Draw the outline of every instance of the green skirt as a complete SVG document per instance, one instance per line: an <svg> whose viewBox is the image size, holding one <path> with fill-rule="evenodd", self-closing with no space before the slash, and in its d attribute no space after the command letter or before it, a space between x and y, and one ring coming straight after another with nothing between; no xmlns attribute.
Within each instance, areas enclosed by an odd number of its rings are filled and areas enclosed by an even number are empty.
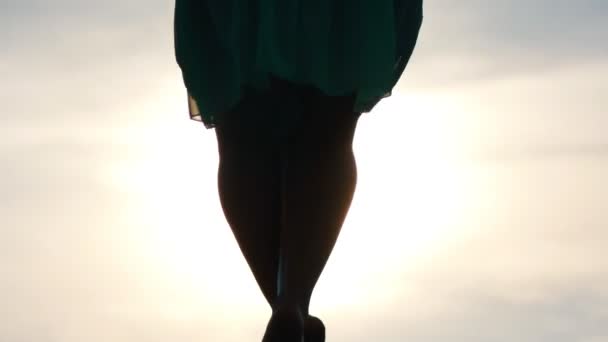
<svg viewBox="0 0 608 342"><path fill-rule="evenodd" d="M190 118L201 121L210 129L220 122L222 115L237 105L247 87L262 89L268 88L272 76L298 84L314 86L331 97L355 93L354 112L369 112L383 98L388 96L401 76L412 54L422 22L422 0L176 0L175 13L175 53L188 93Z"/></svg>

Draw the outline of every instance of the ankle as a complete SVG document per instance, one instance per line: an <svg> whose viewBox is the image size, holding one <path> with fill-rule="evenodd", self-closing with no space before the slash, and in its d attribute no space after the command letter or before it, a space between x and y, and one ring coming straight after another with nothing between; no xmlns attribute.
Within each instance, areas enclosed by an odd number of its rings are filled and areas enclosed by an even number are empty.
<svg viewBox="0 0 608 342"><path fill-rule="evenodd" d="M294 302L277 302L272 306L272 310L273 314L299 315L304 320L308 314L303 312L300 305Z"/></svg>
<svg viewBox="0 0 608 342"><path fill-rule="evenodd" d="M273 312L265 332L262 342L274 342L297 341L303 341L305 326L305 321L303 316L297 307L291 307L285 306L283 307L277 307Z"/></svg>
<svg viewBox="0 0 608 342"><path fill-rule="evenodd" d="M276 297L274 301L271 306L273 312L282 311L297 311L304 315L303 317L307 316L307 310L305 311L303 306L299 299L293 296L289 296L284 294Z"/></svg>

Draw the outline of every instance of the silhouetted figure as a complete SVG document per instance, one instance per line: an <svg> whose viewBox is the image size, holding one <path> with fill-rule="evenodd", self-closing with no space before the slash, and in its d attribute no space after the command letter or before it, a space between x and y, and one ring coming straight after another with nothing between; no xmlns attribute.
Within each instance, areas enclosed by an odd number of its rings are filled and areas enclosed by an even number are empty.
<svg viewBox="0 0 608 342"><path fill-rule="evenodd" d="M188 93L190 116L216 130L220 159L218 181L220 197L225 216L251 269L253 274L273 312L265 333L263 342L322 342L325 338L325 327L319 319L309 315L309 304L314 287L332 251L353 197L356 181L356 169L352 143L358 119L363 112L369 112L384 97L388 96L402 74L414 48L422 20L422 0L176 0L175 23L175 43L176 55Z"/></svg>

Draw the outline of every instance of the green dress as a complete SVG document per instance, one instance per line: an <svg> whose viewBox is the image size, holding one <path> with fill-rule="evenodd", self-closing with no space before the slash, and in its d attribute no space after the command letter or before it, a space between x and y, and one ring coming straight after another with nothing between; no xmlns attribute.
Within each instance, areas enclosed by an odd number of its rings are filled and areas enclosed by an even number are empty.
<svg viewBox="0 0 608 342"><path fill-rule="evenodd" d="M175 53L188 93L190 118L201 121L210 129L221 121L221 115L237 104L245 86L261 89L268 87L270 75L296 83L315 86L328 95L356 94L354 112L369 112L382 98L387 97L401 76L414 49L422 21L422 0L176 0L175 13Z"/></svg>

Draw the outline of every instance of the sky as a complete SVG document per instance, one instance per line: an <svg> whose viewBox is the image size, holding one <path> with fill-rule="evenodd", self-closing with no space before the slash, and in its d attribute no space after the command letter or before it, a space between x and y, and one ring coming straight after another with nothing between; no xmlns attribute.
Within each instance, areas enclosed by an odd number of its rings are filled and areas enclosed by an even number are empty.
<svg viewBox="0 0 608 342"><path fill-rule="evenodd" d="M326 321L329 341L608 342L608 216L608 56L608 4L603 0L426 1L424 24L415 54L392 96L361 118L354 143L359 172L357 192L340 239L316 290L310 310ZM216 188L217 148L214 132L188 118L185 92L172 50L172 1L147 1L1 0L0 17L0 241L0 341L20 342L133 341L260 341L270 313L247 268L221 212Z"/></svg>

